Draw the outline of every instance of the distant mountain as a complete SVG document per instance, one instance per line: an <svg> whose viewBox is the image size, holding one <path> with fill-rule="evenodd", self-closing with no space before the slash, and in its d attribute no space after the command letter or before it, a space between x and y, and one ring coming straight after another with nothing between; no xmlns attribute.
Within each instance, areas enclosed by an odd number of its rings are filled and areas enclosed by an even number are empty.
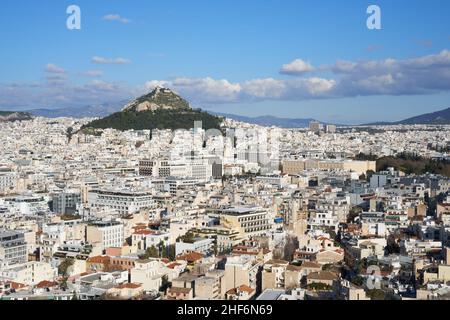
<svg viewBox="0 0 450 320"><path fill-rule="evenodd" d="M421 115L403 120L397 123L401 124L433 124L437 125L444 124L450 124L450 108L448 108L443 110L431 113Z"/></svg>
<svg viewBox="0 0 450 320"><path fill-rule="evenodd" d="M315 120L310 118L306 119L298 119L282 118L266 115L268 116L250 117L224 113L212 112L216 115L232 119L238 121L257 125L266 126L275 126L283 128L304 128L308 127L310 122Z"/></svg>
<svg viewBox="0 0 450 320"><path fill-rule="evenodd" d="M431 113L424 114L399 121L395 122L381 122L366 124L369 125L450 125L450 108L448 108L443 110Z"/></svg>
<svg viewBox="0 0 450 320"><path fill-rule="evenodd" d="M91 118L105 117L113 113L117 112L121 110L126 101L122 101L117 103L105 103L97 105L93 105L81 107L73 107L54 109L36 109L28 111L31 114L37 116L50 118L69 117L76 118L80 118L93 117Z"/></svg>
<svg viewBox="0 0 450 320"><path fill-rule="evenodd" d="M127 130L162 129L192 129L195 121L202 121L202 125L203 129L219 129L222 122L222 118L197 109L193 109L187 101L169 89L165 88L155 88L153 91L130 102L120 111L98 120L93 121L82 128L85 132L91 132L96 129L103 129L110 128L123 131Z"/></svg>
<svg viewBox="0 0 450 320"><path fill-rule="evenodd" d="M33 116L30 114L26 112L20 112L4 111L0 111L0 122L7 122L22 121L29 120L33 119Z"/></svg>

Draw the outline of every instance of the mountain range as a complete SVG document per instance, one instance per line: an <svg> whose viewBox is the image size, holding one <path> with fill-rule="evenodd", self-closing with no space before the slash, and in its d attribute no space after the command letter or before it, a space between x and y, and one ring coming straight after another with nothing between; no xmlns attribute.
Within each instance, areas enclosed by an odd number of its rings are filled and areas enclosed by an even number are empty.
<svg viewBox="0 0 450 320"><path fill-rule="evenodd" d="M308 127L311 121L317 121L317 120L310 118L305 119L301 118L282 118L268 115L264 116L253 117L243 116L232 114L223 113L215 112L211 112L214 114L223 117L233 119L233 120L252 124L264 126L275 126L285 128L304 128Z"/></svg>
<svg viewBox="0 0 450 320"><path fill-rule="evenodd" d="M154 111L161 108L168 110L174 108L180 110L193 110L187 101L168 89L158 88L157 92L151 92L128 103L126 101L112 102L75 108L71 107L55 109L36 109L23 112L8 112L27 114L21 116L25 118L31 115L51 118L64 117L83 118L87 117L98 118L104 118L121 111ZM253 117L209 111L210 115L229 118L237 121L264 126L276 126L284 128L303 128L307 127L311 121L317 121L316 119L308 118L285 118L268 115ZM362 124L361 126L376 125L426 124L443 125L450 125L450 108L439 111L420 115L399 121L391 122L379 122ZM162 92L167 89L167 92Z"/></svg>
<svg viewBox="0 0 450 320"><path fill-rule="evenodd" d="M449 108L435 112L423 114L418 116L416 116L403 120L395 122L380 122L365 124L368 125L414 125L418 124L427 125L450 125L450 106Z"/></svg>
<svg viewBox="0 0 450 320"><path fill-rule="evenodd" d="M113 113L120 111L127 102L128 101L120 101L116 103L105 103L97 105L91 105L80 107L72 107L53 109L37 109L26 111L35 116L51 118L67 117L78 118L85 118L90 117L94 118L101 117L105 117Z"/></svg>

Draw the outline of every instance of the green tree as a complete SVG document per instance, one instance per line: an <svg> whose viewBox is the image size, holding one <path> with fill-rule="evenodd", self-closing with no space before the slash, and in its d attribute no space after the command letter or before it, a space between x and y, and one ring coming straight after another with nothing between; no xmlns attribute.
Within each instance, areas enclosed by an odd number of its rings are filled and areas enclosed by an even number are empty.
<svg viewBox="0 0 450 320"><path fill-rule="evenodd" d="M191 232L187 232L186 234L177 238L177 242L181 241L187 243L192 243L194 242L194 238L195 238L193 233Z"/></svg>
<svg viewBox="0 0 450 320"><path fill-rule="evenodd" d="M74 133L74 131L73 127L68 127L66 131L66 135L68 139L68 142L70 142L72 137Z"/></svg>
<svg viewBox="0 0 450 320"><path fill-rule="evenodd" d="M331 290L332 288L332 287L326 284L322 283L312 283L308 285L307 284L307 288L313 290L320 291L324 291Z"/></svg>
<svg viewBox="0 0 450 320"><path fill-rule="evenodd" d="M363 285L365 280L362 276L358 275L359 276L354 277L351 279L351 283L357 286L361 286Z"/></svg>
<svg viewBox="0 0 450 320"><path fill-rule="evenodd" d="M359 216L363 211L363 209L359 206L355 206L351 208L347 217L347 222L349 223L353 223L355 218Z"/></svg>
<svg viewBox="0 0 450 320"><path fill-rule="evenodd" d="M158 258L159 258L159 251L154 245L148 248L147 249L144 255L141 256L141 259Z"/></svg>
<svg viewBox="0 0 450 320"><path fill-rule="evenodd" d="M395 238L393 235L390 235L387 240L387 245L385 248L385 250L388 255L391 254L400 254L400 247Z"/></svg>
<svg viewBox="0 0 450 320"><path fill-rule="evenodd" d="M215 255L217 256L219 252L217 251L219 251L218 248L217 241L214 241L213 245L213 249L214 255Z"/></svg>
<svg viewBox="0 0 450 320"><path fill-rule="evenodd" d="M159 256L162 257L163 257L165 250L166 252L166 247L163 241L161 240L158 245Z"/></svg>
<svg viewBox="0 0 450 320"><path fill-rule="evenodd" d="M373 290L369 290L367 294L371 299L372 300L385 300L386 294L383 290L379 289L371 289Z"/></svg>
<svg viewBox="0 0 450 320"><path fill-rule="evenodd" d="M371 177L376 173L372 170L368 170L366 173L367 182L368 181L370 181Z"/></svg>
<svg viewBox="0 0 450 320"><path fill-rule="evenodd" d="M68 271L69 267L73 265L75 261L71 258L66 258L59 264L58 269L58 273L63 276L65 277L68 275Z"/></svg>
<svg viewBox="0 0 450 320"><path fill-rule="evenodd" d="M168 276L166 275L165 274L162 278L161 288L160 286L159 290L160 292L164 292L169 288L170 284L169 279L168 281Z"/></svg>

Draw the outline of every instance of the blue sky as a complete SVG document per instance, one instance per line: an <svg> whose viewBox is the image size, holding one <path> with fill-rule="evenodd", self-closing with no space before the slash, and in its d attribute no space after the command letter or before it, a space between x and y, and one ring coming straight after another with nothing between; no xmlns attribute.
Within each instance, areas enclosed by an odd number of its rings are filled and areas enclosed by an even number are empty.
<svg viewBox="0 0 450 320"><path fill-rule="evenodd" d="M0 109L56 108L125 100L148 91L156 84L170 86L204 109L255 116L269 114L286 117L310 117L342 123L357 123L379 120L397 120L420 113L435 111L450 106L450 19L444 15L450 11L450 2L446 0L416 1L396 0L350 1L318 0L314 1L236 0L155 1L151 0L43 0L37 1L5 0L0 3ZM369 30L366 26L366 9L371 3L380 6L382 14L382 30ZM66 25L66 7L76 3L81 9L81 30L67 30Z"/></svg>

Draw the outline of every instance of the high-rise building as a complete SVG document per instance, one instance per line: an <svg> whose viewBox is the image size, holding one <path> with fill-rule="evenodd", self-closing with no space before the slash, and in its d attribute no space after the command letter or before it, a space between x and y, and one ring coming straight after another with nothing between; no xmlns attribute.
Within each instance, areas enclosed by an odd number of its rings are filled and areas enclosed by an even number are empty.
<svg viewBox="0 0 450 320"><path fill-rule="evenodd" d="M336 125L328 124L330 125L326 125L326 132L329 133L335 133L336 131Z"/></svg>
<svg viewBox="0 0 450 320"><path fill-rule="evenodd" d="M320 122L316 121L311 121L309 124L309 130L315 132L317 132L321 130L322 128L322 126Z"/></svg>

